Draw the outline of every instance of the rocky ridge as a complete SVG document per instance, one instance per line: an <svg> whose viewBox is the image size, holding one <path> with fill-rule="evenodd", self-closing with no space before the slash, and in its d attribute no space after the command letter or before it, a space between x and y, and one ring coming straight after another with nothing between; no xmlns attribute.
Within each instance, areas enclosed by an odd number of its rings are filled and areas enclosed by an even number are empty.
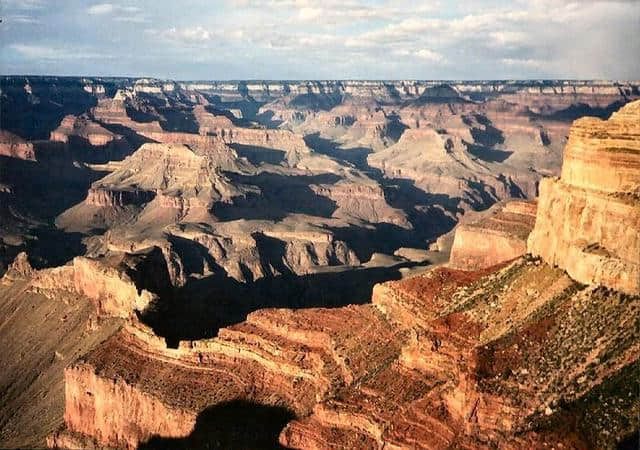
<svg viewBox="0 0 640 450"><path fill-rule="evenodd" d="M506 261L520 257L527 252L527 239L534 226L537 206L535 202L515 201L510 201L502 205L496 205L490 215L467 224L460 224L456 230L448 266L465 270L474 270L487 268Z"/></svg>

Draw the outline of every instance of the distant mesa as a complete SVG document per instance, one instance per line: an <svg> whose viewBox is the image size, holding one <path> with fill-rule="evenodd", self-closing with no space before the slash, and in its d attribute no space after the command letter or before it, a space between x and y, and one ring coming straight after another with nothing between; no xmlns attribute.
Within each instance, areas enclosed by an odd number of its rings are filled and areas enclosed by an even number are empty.
<svg viewBox="0 0 640 450"><path fill-rule="evenodd" d="M4 156L12 158L35 161L36 158L33 145L16 135L10 132L4 130L0 130L0 156Z"/></svg>

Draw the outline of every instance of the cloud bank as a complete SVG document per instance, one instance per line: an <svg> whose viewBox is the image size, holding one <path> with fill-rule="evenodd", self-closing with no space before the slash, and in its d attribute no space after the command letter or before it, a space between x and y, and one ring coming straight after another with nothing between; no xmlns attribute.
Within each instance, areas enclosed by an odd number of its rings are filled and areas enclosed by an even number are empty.
<svg viewBox="0 0 640 450"><path fill-rule="evenodd" d="M5 20L0 51L3 73L155 76L182 79L309 79L332 78L375 79L495 79L530 78L640 79L640 40L636 37L640 24L640 0L515 0L414 2L407 0L252 0L118 1L89 3L78 0L59 2L5 0L3 13Z"/></svg>

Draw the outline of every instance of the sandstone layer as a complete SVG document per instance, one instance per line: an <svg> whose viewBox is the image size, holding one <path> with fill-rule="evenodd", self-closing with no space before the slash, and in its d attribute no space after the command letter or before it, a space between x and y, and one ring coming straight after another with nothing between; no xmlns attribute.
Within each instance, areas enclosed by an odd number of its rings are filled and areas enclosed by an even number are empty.
<svg viewBox="0 0 640 450"><path fill-rule="evenodd" d="M245 322L220 331L219 337L208 341L182 342L178 349L168 349L165 343L140 323L126 327L80 361L65 371L66 385L65 431L53 436L50 442L53 446L76 433L92 436L99 445L133 448L157 435L165 437L185 437L192 431L199 413L208 405L240 399L273 406L285 406L302 415L308 414L315 403L339 387L350 384L398 353L393 332L375 309L369 306L365 308L350 308L338 310L266 310L250 315ZM364 343L343 326L344 319L356 326L366 326L371 332L371 341Z"/></svg>
<svg viewBox="0 0 640 450"><path fill-rule="evenodd" d="M528 241L529 252L540 256L549 263L563 268L575 279L586 284L599 284L631 294L640 294L640 102L633 102L624 107L607 121L592 119L581 119L574 124L567 146L561 177L557 179L546 179L541 183L538 212L535 227Z"/></svg>
<svg viewBox="0 0 640 450"><path fill-rule="evenodd" d="M4 156L28 160L36 160L34 149L32 144L27 142L23 139L16 135L7 131L0 130L0 156Z"/></svg>
<svg viewBox="0 0 640 450"><path fill-rule="evenodd" d="M536 214L536 203L520 201L510 201L503 205L499 205L489 216L467 224L461 224L456 229L450 256L449 266L460 269L469 270L484 269L519 257L527 253L527 239L534 225Z"/></svg>

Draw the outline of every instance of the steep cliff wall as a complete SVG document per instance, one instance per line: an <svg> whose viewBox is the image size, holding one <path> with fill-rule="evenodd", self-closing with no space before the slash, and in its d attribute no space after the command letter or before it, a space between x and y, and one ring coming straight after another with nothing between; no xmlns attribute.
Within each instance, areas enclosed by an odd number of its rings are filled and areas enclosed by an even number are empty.
<svg viewBox="0 0 640 450"><path fill-rule="evenodd" d="M532 202L516 201L511 201L496 208L489 216L468 224L459 225L456 229L449 263L451 267L467 270L474 270L486 268L507 261L514 259L525 254L527 250L527 238L534 226L536 210L536 204Z"/></svg>
<svg viewBox="0 0 640 450"><path fill-rule="evenodd" d="M178 349L170 349L147 328L139 323L126 327L65 371L66 391L65 430L51 436L50 445L71 441L75 432L88 435L99 445L133 448L154 436L186 436L192 431L197 415L208 406L240 399L273 405L285 405L297 414L308 414L315 403L341 386L352 383L397 354L398 350L394 334L380 314L371 307L349 307L339 311L314 309L295 312L288 310L264 310L250 315L245 322L220 331L218 338L202 341L182 342ZM344 327L344 319L356 326L367 326L370 339L364 342Z"/></svg>
<svg viewBox="0 0 640 450"><path fill-rule="evenodd" d="M632 294L640 294L640 102L633 102L624 107L607 121L592 119L581 119L574 124L567 147L561 179L545 179L541 184L537 220L528 242L529 252L542 257L545 261L563 268L575 279L586 284L600 284Z"/></svg>

